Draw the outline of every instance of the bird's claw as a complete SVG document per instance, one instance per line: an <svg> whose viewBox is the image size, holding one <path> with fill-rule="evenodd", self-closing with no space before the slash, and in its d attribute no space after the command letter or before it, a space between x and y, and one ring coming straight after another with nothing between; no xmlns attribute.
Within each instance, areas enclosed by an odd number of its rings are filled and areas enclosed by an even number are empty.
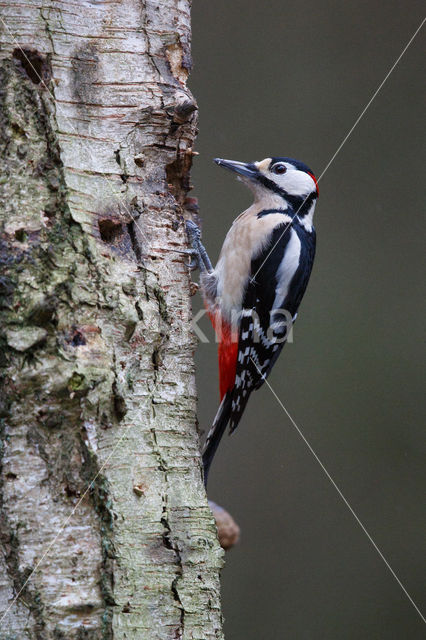
<svg viewBox="0 0 426 640"><path fill-rule="evenodd" d="M193 270L199 269L199 263L198 259L192 259L190 262L186 263L186 265L189 269L191 271L195 271Z"/></svg>
<svg viewBox="0 0 426 640"><path fill-rule="evenodd" d="M187 255L190 259L189 262L185 262L185 264L190 270L194 270L198 268L199 266L199 254L197 250L192 248L190 249L186 249L180 250L180 253Z"/></svg>

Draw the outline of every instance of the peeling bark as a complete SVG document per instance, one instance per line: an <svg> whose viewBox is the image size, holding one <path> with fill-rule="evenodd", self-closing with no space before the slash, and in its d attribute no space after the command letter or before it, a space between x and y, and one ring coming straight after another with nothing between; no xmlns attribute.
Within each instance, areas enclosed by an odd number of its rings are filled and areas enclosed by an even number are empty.
<svg viewBox="0 0 426 640"><path fill-rule="evenodd" d="M190 280L181 251L186 245L184 220L194 203L187 195L196 124L196 104L185 83L191 66L189 0L128 0L108 2L3 2L0 65L0 141L2 152L0 232L1 388L0 617L0 639L222 638L218 577L223 555L202 484L195 415L196 401L193 356L195 342L190 326Z"/></svg>

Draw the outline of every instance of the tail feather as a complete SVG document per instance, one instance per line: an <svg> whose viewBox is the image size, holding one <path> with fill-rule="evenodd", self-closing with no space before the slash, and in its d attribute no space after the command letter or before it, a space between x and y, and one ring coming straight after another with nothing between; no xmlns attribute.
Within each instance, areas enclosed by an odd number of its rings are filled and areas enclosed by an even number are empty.
<svg viewBox="0 0 426 640"><path fill-rule="evenodd" d="M207 436L205 444L203 449L202 458L204 470L204 484L207 488L207 482L210 466L225 430L228 423L231 417L232 407L232 392L228 391L224 396L218 410L210 430Z"/></svg>

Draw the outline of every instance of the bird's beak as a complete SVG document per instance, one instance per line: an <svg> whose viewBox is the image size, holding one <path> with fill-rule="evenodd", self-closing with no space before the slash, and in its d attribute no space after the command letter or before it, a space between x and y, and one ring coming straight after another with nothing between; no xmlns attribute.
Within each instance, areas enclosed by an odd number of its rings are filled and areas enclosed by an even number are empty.
<svg viewBox="0 0 426 640"><path fill-rule="evenodd" d="M258 171L256 167L253 163L246 163L228 160L219 158L215 158L214 162L220 166L221 166L247 178L255 179L258 174Z"/></svg>

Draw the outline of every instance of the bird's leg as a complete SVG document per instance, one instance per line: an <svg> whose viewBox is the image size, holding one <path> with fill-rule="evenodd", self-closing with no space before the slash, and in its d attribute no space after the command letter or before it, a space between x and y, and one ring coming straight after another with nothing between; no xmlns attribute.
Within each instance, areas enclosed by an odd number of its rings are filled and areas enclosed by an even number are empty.
<svg viewBox="0 0 426 640"><path fill-rule="evenodd" d="M196 259L188 265L191 268L197 268L202 272L209 272L213 270L212 265L205 248L201 242L201 232L198 226L192 220L186 220L186 229L192 249L188 252Z"/></svg>

